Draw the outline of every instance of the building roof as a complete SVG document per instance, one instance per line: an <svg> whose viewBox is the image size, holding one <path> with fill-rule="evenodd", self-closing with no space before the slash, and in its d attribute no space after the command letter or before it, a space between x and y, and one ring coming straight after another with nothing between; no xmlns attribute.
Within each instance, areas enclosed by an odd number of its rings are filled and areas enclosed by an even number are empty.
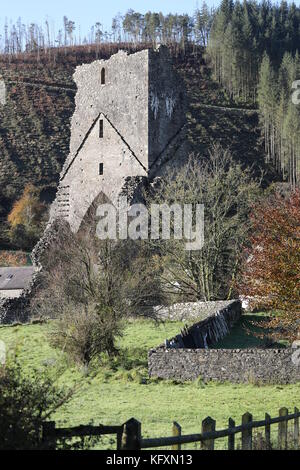
<svg viewBox="0 0 300 470"><path fill-rule="evenodd" d="M9 290L24 289L28 287L32 278L33 274L36 272L36 268L31 266L32 267L0 267L0 290Z"/></svg>

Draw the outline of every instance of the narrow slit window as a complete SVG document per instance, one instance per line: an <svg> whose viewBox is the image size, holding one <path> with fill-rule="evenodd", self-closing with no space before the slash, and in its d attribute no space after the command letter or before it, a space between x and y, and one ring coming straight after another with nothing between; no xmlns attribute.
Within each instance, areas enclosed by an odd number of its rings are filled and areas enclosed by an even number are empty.
<svg viewBox="0 0 300 470"><path fill-rule="evenodd" d="M103 175L103 163L100 163L99 166L99 175Z"/></svg>
<svg viewBox="0 0 300 470"><path fill-rule="evenodd" d="M105 74L105 68L102 68L101 71L101 85L104 85L105 83L105 77L106 79Z"/></svg>
<svg viewBox="0 0 300 470"><path fill-rule="evenodd" d="M104 131L104 124L103 119L100 119L99 124L99 137L102 138L103 138L104 134L103 135Z"/></svg>

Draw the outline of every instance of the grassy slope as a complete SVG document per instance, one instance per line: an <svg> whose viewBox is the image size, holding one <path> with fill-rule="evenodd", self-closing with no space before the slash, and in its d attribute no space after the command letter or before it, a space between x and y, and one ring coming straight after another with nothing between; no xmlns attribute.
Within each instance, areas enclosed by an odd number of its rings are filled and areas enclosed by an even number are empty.
<svg viewBox="0 0 300 470"><path fill-rule="evenodd" d="M143 435L150 437L170 435L173 420L179 421L185 433L199 432L201 420L210 415L216 419L218 428L226 424L230 416L238 422L245 411L251 411L256 419L263 418L266 411L274 417L282 406L292 407L299 406L300 384L281 386L268 386L260 387L252 385L224 384L211 383L204 386L200 381L180 384L173 381L147 380L147 349L161 343L164 339L177 333L182 325L178 323L168 323L158 327L149 321L140 321L128 325L120 345L123 355L113 364L107 364L93 378L85 376L73 367L69 367L61 379L65 385L70 385L77 381L82 381L82 386L69 404L57 414L56 419L60 424L74 425L91 422L107 424L119 424L134 416L143 423ZM21 360L28 371L32 367L40 367L46 363L51 364L53 359L60 360L59 354L50 347L47 341L47 332L50 326L44 325L25 326L0 328L0 339L10 346L18 346Z"/></svg>

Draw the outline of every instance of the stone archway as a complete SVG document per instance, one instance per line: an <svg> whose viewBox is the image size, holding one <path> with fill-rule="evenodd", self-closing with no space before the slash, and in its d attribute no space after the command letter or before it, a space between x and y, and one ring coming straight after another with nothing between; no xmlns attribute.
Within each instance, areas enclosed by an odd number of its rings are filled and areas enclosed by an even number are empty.
<svg viewBox="0 0 300 470"><path fill-rule="evenodd" d="M100 192L92 202L86 212L79 226L78 233L81 234L88 230L90 234L91 233L96 234L96 229L98 221L98 218L96 214L98 208L100 204L112 204L112 202L104 192L100 191Z"/></svg>

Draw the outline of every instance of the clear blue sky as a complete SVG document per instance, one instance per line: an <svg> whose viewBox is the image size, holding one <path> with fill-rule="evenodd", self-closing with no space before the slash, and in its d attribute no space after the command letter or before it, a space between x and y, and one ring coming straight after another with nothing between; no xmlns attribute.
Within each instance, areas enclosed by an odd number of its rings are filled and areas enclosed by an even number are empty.
<svg viewBox="0 0 300 470"><path fill-rule="evenodd" d="M62 26L62 19L65 14L71 20L75 21L77 25L81 26L82 35L87 34L91 26L98 21L103 24L105 28L110 30L112 18L119 12L123 14L129 9L144 13L148 11L161 11L165 14L170 12L175 13L193 13L197 4L197 0L151 0L149 1L137 0L34 0L2 0L0 12L0 25L2 26L6 18L15 22L21 16L23 23L27 24L34 22L39 24L43 23L47 16L54 21L56 31ZM205 0L211 6L219 4L220 0ZM199 0L200 5L202 0Z"/></svg>
<svg viewBox="0 0 300 470"><path fill-rule="evenodd" d="M25 24L29 24L32 22L40 24L44 22L46 18L54 21L56 31L62 27L62 19L65 14L71 20L75 21L77 28L76 33L78 33L78 25L80 25L82 36L86 35L90 31L90 27L98 21L104 25L104 29L110 30L112 18L119 12L123 14L130 9L144 13L150 10L158 12L161 11L165 14L170 12L175 13L187 13L192 14L197 4L197 0L151 0L149 1L139 0L35 0L2 0L0 12L0 31L3 32L3 25L6 18L15 22L20 16ZM205 0L209 6L218 6L221 0ZM300 5L300 0L295 0L296 5ZM203 0L198 0L199 6Z"/></svg>

